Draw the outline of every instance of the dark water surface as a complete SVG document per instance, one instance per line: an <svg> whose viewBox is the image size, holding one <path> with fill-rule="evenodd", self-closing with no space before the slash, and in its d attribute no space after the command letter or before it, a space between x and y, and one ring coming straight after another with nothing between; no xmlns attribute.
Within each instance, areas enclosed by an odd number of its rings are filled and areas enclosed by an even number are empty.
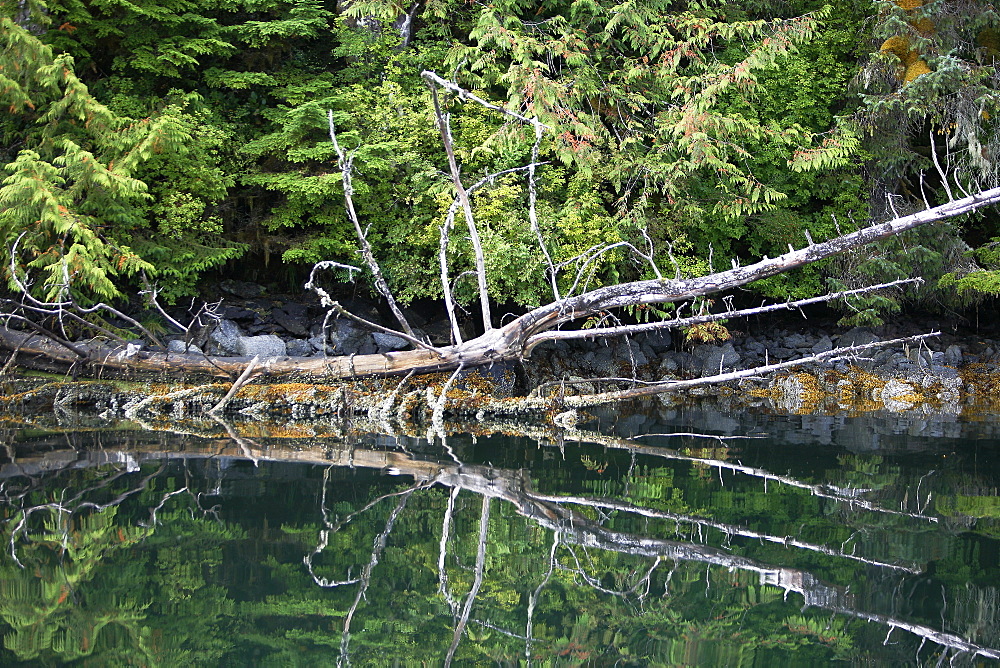
<svg viewBox="0 0 1000 668"><path fill-rule="evenodd" d="M377 435L358 425L347 429L204 423L177 434L123 423L103 428L12 426L0 430L5 448L0 463L0 665L290 666L333 665L658 665L735 666L995 664L1000 656L1000 422L884 417L832 418L731 413L708 407L605 416L569 433L507 426L507 435L433 434L429 438Z"/></svg>

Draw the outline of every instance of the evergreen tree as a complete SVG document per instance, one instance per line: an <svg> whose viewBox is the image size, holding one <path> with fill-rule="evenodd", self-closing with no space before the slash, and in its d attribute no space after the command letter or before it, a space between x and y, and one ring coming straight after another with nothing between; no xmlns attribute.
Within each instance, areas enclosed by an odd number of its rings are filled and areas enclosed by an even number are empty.
<svg viewBox="0 0 1000 668"><path fill-rule="evenodd" d="M151 207L151 191L144 178L163 171L164 155L181 160L174 168L184 167L183 158L190 154L195 132L178 105L168 105L155 114L139 120L117 114L96 99L76 74L74 58L49 46L7 17L0 19L0 38L4 47L0 59L0 102L11 111L2 123L2 147L8 160L0 194L0 234L7 248L18 248L13 271L24 281L42 277L31 289L48 301L61 301L72 295L85 301L116 298L121 295L117 281L143 269L155 275L159 269L131 248L134 241L147 247L152 225L147 214L157 212L156 203ZM215 257L215 264L228 256L225 252Z"/></svg>

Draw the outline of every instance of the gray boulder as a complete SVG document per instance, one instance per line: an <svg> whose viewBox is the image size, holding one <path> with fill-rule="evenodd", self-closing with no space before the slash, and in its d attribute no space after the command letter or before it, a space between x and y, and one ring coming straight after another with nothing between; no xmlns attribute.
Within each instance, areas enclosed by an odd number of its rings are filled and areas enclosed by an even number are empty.
<svg viewBox="0 0 1000 668"><path fill-rule="evenodd" d="M174 339L167 342L166 347L168 353L200 353L202 352L200 348L192 343L188 344L183 339Z"/></svg>
<svg viewBox="0 0 1000 668"><path fill-rule="evenodd" d="M834 348L832 341L829 336L824 334L821 339L811 347L811 352L814 354L818 354L830 351Z"/></svg>
<svg viewBox="0 0 1000 668"><path fill-rule="evenodd" d="M238 354L242 356L249 357L258 356L262 358L277 357L281 357L287 355L286 343L276 335L261 335L250 337L240 337L237 344L238 348Z"/></svg>
<svg viewBox="0 0 1000 668"><path fill-rule="evenodd" d="M843 348L864 345L882 340L869 329L864 327L855 327L844 334L837 340L836 348Z"/></svg>
<svg viewBox="0 0 1000 668"><path fill-rule="evenodd" d="M312 349L318 352L324 352L327 354L335 354L335 349L327 343L326 337L322 334L317 334L317 335L310 337L307 341Z"/></svg>
<svg viewBox="0 0 1000 668"><path fill-rule="evenodd" d="M957 345L952 344L944 352L944 364L951 366L957 366L961 364L963 355L962 349Z"/></svg>
<svg viewBox="0 0 1000 668"><path fill-rule="evenodd" d="M695 357L701 360L700 375L704 377L734 371L739 367L742 357L735 349L732 343L728 342L721 346L699 346L694 353Z"/></svg>
<svg viewBox="0 0 1000 668"><path fill-rule="evenodd" d="M811 344L811 340L807 337L798 333L794 333L785 337L783 342L785 347L794 349L803 348L808 348Z"/></svg>
<svg viewBox="0 0 1000 668"><path fill-rule="evenodd" d="M312 355L314 349L310 342L302 339L292 339L286 342L286 353L288 356L299 357L306 357Z"/></svg>
<svg viewBox="0 0 1000 668"><path fill-rule="evenodd" d="M657 372L660 378L671 377L675 377L682 368L682 360L678 359L678 355L687 353L681 353L669 352L662 355L660 364Z"/></svg>
<svg viewBox="0 0 1000 668"><path fill-rule="evenodd" d="M649 360L643 352L641 346L630 340L625 340L619 342L615 347L614 356L620 363L629 367L639 367L648 364Z"/></svg>
<svg viewBox="0 0 1000 668"><path fill-rule="evenodd" d="M658 353L666 351L670 349L672 345L672 337L670 331L664 328L662 329L651 331L636 337L636 339L649 346L654 352Z"/></svg>
<svg viewBox="0 0 1000 668"><path fill-rule="evenodd" d="M239 355L238 342L245 335L242 330L233 320L221 319L210 333L207 347L209 354L216 355Z"/></svg>
<svg viewBox="0 0 1000 668"><path fill-rule="evenodd" d="M383 353L405 349L409 344L409 342L398 336L393 335L381 332L376 332L371 334L376 346L376 352Z"/></svg>
<svg viewBox="0 0 1000 668"><path fill-rule="evenodd" d="M341 355L374 353L377 349L370 333L356 325L351 321L339 317L331 322L328 330L329 340L333 347L336 354Z"/></svg>
<svg viewBox="0 0 1000 668"><path fill-rule="evenodd" d="M271 319L282 328L289 333L295 336L303 337L308 334L307 323L304 309L289 306L284 308L274 309L271 314Z"/></svg>

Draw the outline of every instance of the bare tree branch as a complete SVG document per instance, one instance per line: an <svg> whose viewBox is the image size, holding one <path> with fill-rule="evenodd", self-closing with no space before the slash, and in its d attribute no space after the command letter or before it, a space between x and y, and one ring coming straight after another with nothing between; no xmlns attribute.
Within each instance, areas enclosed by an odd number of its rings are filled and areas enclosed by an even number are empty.
<svg viewBox="0 0 1000 668"><path fill-rule="evenodd" d="M476 271L484 330L488 332L493 329L485 264L485 257L472 209L468 193L462 182L460 172L455 155L451 134L449 118L443 112L439 101L435 79L426 77L430 85L436 120L448 159L451 176L464 213L475 256Z"/></svg>
<svg viewBox="0 0 1000 668"><path fill-rule="evenodd" d="M465 629L474 602L482 583L485 567L486 544L488 532L491 498L483 495L480 523L479 539L477 545L477 556L474 571L474 580L471 588L466 598L463 610L454 631L452 642L448 650L444 663L446 667L451 666L454 655Z"/></svg>
<svg viewBox="0 0 1000 668"><path fill-rule="evenodd" d="M337 139L333 118L333 112L331 108L328 112L328 122L330 139L338 156L338 165L341 170L346 211L354 227L360 246L362 256L372 273L376 288L386 300L390 309L405 333L412 339L417 338L399 307L382 273L379 265L375 258L370 245L362 228L355 209L353 198L352 171L353 156L346 154L342 149Z"/></svg>
<svg viewBox="0 0 1000 668"><path fill-rule="evenodd" d="M689 327L693 325L733 318L740 318L783 310L795 310L807 306L907 284L918 284L924 281L920 278L912 278L899 280L852 290L847 290L811 298L772 304L764 306L682 318L608 328L594 328L578 330L559 330L540 333L529 338L525 345L524 353L527 357L536 345L550 340L568 340L631 335L644 332Z"/></svg>

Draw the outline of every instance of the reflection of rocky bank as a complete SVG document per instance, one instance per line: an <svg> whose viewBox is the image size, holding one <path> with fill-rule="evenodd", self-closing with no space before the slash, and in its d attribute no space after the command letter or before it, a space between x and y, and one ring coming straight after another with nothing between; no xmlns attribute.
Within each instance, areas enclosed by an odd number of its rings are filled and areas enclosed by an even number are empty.
<svg viewBox="0 0 1000 668"><path fill-rule="evenodd" d="M745 411L741 398L729 394L715 397L707 397L696 403L675 404L656 400L644 403L645 410L621 415L619 407L607 407L589 411L600 419L601 427L626 438L647 434L689 431L691 424L697 424L702 432L724 437L764 434L788 443L810 448L831 446L853 452L939 452L954 449L958 442L979 441L992 444L1000 439L1000 419L990 416L980 420L970 420L955 414L939 413L925 415L914 411L897 413L884 410L861 414L814 414L784 415L783 419L776 420L765 411ZM646 438L643 442L648 444L655 440Z"/></svg>

